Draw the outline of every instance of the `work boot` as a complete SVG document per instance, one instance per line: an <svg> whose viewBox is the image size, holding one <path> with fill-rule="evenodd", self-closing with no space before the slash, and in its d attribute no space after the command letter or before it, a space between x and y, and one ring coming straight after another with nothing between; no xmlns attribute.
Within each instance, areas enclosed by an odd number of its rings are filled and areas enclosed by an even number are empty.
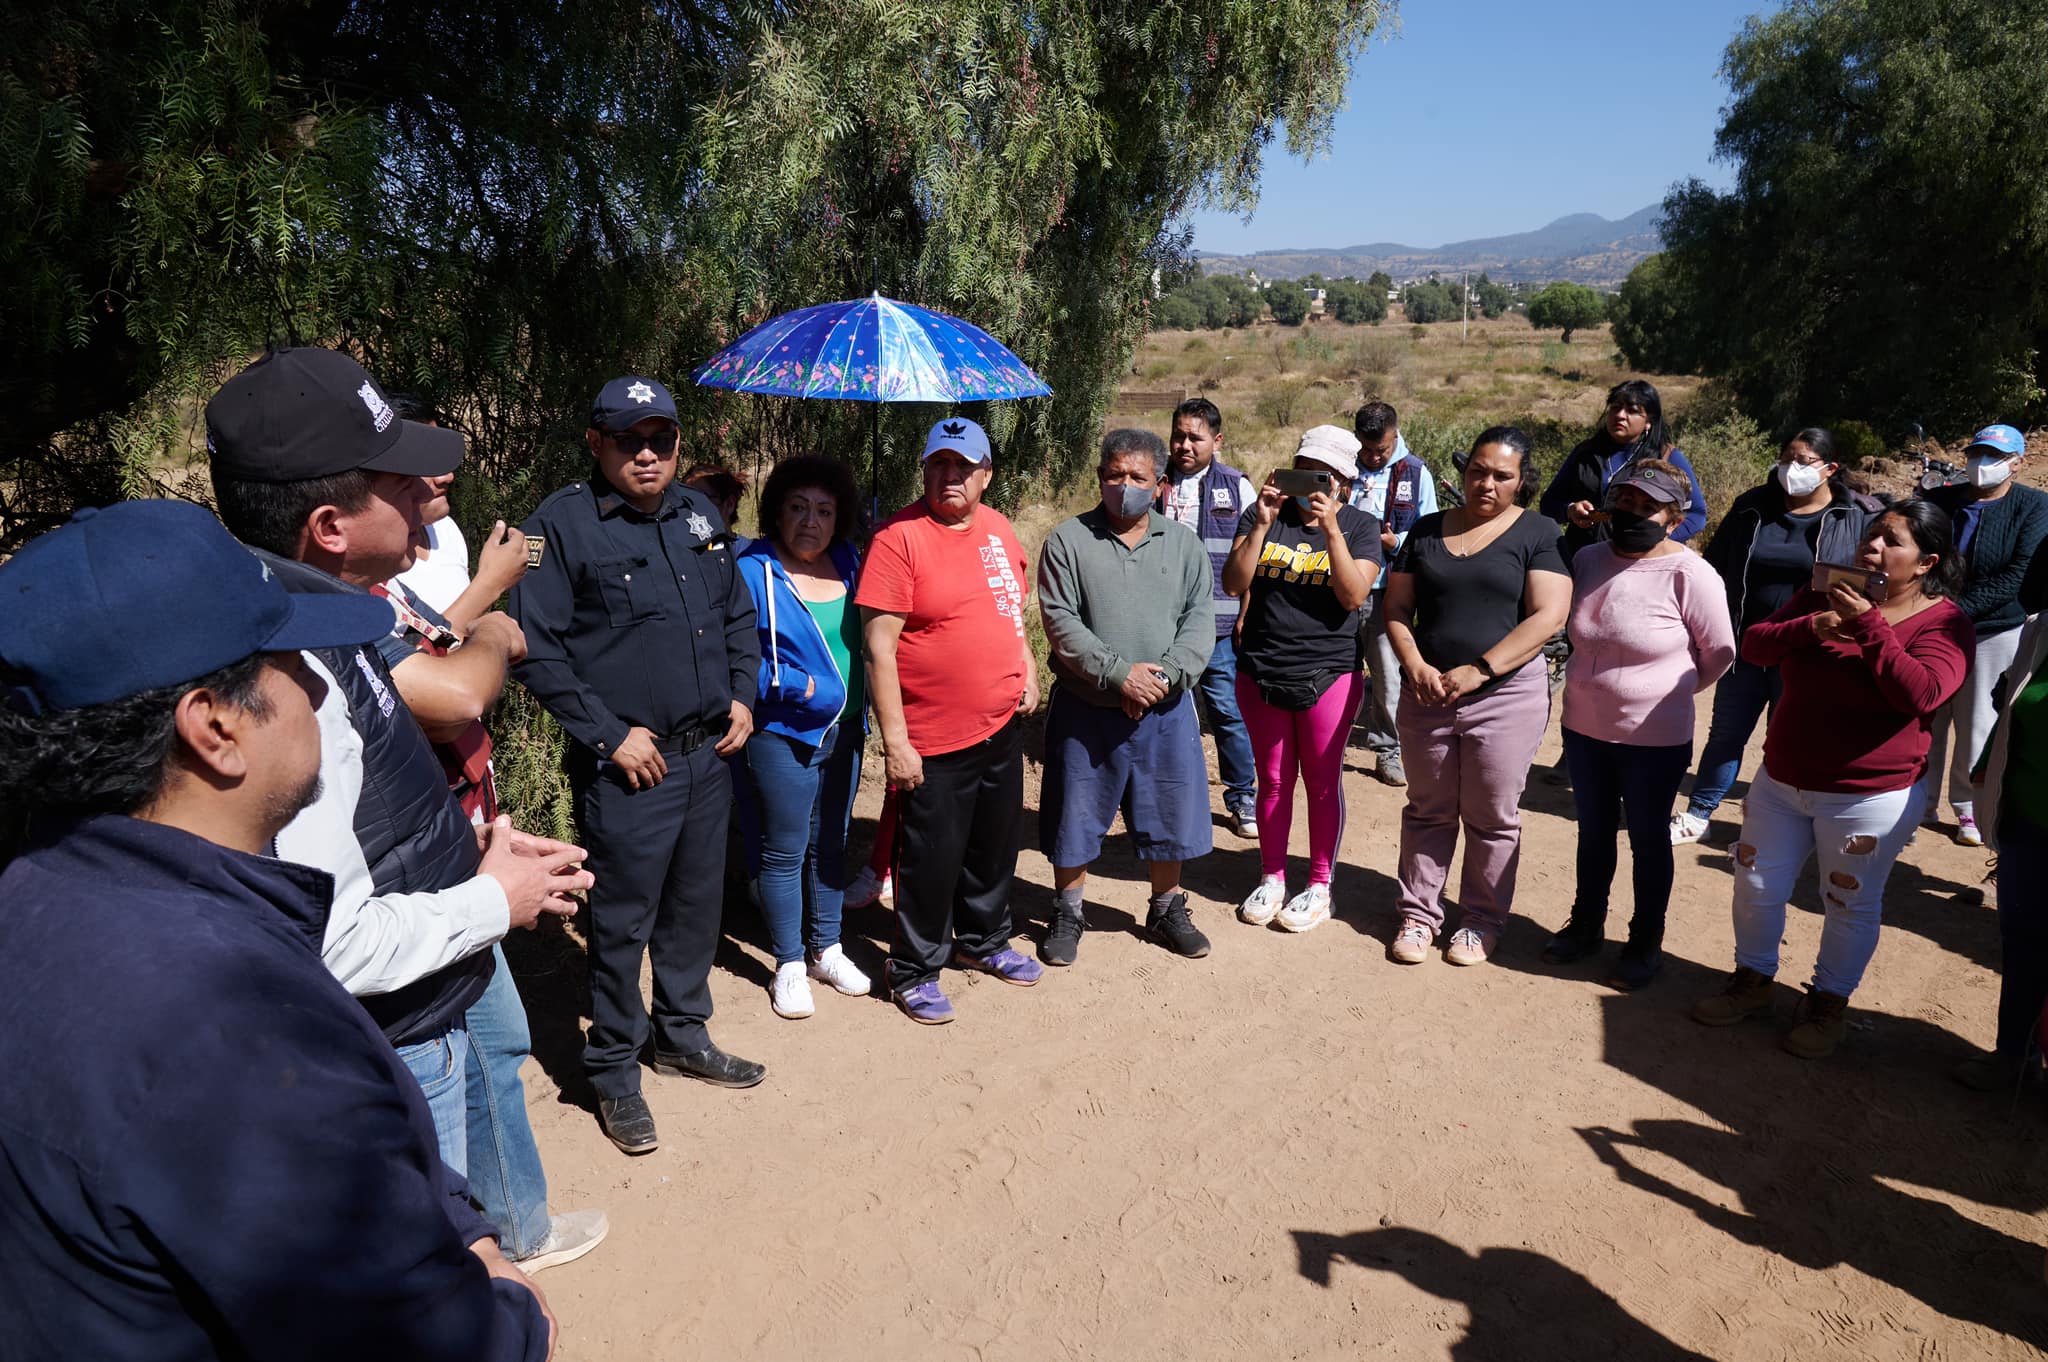
<svg viewBox="0 0 2048 1362"><path fill-rule="evenodd" d="M1084 912L1077 910L1071 912L1056 906L1054 919L1047 936L1038 949L1039 959L1048 966L1070 966L1076 961L1079 943L1086 930Z"/></svg>
<svg viewBox="0 0 2048 1362"><path fill-rule="evenodd" d="M1846 1010L1848 998L1810 986L1801 1001L1795 1026L1783 1038L1780 1045L1788 1052L1805 1059L1821 1059L1833 1054L1846 1033Z"/></svg>
<svg viewBox="0 0 2048 1362"><path fill-rule="evenodd" d="M642 1095L636 1092L619 1098L601 1098L599 1104L601 1125L607 1137L623 1152L635 1155L651 1152L658 1147L658 1138L653 1117Z"/></svg>
<svg viewBox="0 0 2048 1362"><path fill-rule="evenodd" d="M1774 977L1743 966L1738 966L1718 993L1698 1002L1691 1011L1692 1019L1704 1025L1720 1027L1734 1025L1753 1015L1767 1014L1772 1010Z"/></svg>

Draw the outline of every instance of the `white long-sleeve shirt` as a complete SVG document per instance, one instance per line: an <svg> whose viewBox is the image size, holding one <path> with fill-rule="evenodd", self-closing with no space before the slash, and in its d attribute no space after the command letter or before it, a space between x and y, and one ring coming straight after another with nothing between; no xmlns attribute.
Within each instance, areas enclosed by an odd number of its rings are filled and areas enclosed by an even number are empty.
<svg viewBox="0 0 2048 1362"><path fill-rule="evenodd" d="M277 838L276 849L279 858L324 870L334 877L335 893L322 948L323 964L352 995L363 996L392 992L496 943L509 930L509 903L499 881L484 874L439 892L377 895L353 823L364 780L361 739L352 725L339 681L311 653L301 654L328 689L317 713L321 736L321 793Z"/></svg>

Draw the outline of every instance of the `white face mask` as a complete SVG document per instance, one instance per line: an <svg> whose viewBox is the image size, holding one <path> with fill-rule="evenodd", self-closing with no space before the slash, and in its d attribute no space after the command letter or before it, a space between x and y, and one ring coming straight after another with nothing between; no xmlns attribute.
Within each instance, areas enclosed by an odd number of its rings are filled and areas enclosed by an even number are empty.
<svg viewBox="0 0 2048 1362"><path fill-rule="evenodd" d="M1778 463L1775 468L1776 475L1786 493L1794 497L1805 497L1817 490L1825 480L1821 466L1802 463Z"/></svg>
<svg viewBox="0 0 2048 1362"><path fill-rule="evenodd" d="M2010 459L1994 459L1971 456L1967 461L1967 472L1971 485L1980 490L1987 490L1998 486L2008 480L2013 474Z"/></svg>

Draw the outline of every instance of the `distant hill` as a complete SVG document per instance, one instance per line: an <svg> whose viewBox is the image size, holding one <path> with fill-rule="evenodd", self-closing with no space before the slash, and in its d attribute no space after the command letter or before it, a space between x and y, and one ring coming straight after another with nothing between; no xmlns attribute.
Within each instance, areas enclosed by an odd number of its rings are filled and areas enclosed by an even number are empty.
<svg viewBox="0 0 2048 1362"><path fill-rule="evenodd" d="M1361 278L1382 269L1399 282L1458 270L1487 271L1497 282L1545 282L1559 278L1603 288L1616 288L1638 261L1662 248L1659 227L1662 205L1651 205L1615 222L1590 213L1566 215L1534 231L1423 248L1394 243L1375 243L1339 248L1277 250L1245 255L1196 254L1205 273L1240 273L1253 269L1263 278L1294 278L1316 272L1333 278L1349 274Z"/></svg>

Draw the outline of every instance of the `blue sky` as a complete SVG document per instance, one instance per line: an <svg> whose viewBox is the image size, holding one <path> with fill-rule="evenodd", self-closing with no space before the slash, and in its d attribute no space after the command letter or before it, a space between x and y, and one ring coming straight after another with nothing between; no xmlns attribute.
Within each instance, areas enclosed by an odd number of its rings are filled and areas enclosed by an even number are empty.
<svg viewBox="0 0 2048 1362"><path fill-rule="evenodd" d="M1726 90L1717 72L1723 51L1746 17L1777 7L1769 0L1405 0L1397 23L1384 26L1357 61L1328 152L1306 166L1277 144L1268 149L1259 207L1249 223L1231 214L1194 214L1196 249L1222 253L1391 241L1421 247L1533 229L1573 211L1618 218L1661 199L1670 183L1694 174L1722 187L1731 179L1727 165L1710 160Z"/></svg>

